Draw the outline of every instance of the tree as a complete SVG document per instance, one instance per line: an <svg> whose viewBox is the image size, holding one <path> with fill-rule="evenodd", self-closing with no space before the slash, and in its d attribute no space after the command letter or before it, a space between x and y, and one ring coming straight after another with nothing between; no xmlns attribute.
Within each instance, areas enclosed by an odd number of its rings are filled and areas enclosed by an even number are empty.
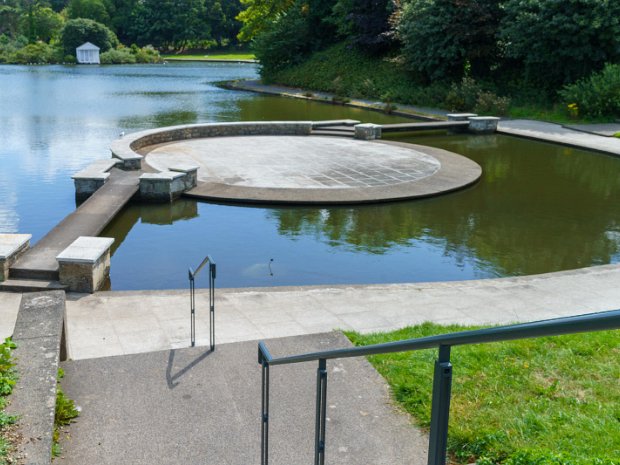
<svg viewBox="0 0 620 465"><path fill-rule="evenodd" d="M500 6L500 0L412 0L404 6L398 25L398 34L403 44L403 54L409 68L428 80L444 79L459 80L468 71L475 77L482 77L488 74L499 58L499 52L497 36L501 19L503 15Z"/></svg>
<svg viewBox="0 0 620 465"><path fill-rule="evenodd" d="M90 19L105 25L107 26L111 25L111 20L107 4L102 0L70 0L67 7L67 16L72 19L83 18Z"/></svg>
<svg viewBox="0 0 620 465"><path fill-rule="evenodd" d="M76 48L86 42L90 42L100 47L102 53L110 49L115 48L119 43L115 34L108 28L104 25L89 19L79 18L67 21L61 33L61 43L66 55L70 54L75 56Z"/></svg>
<svg viewBox="0 0 620 465"><path fill-rule="evenodd" d="M204 19L204 0L144 0L138 3L132 14L132 23L129 28L128 35L135 38L135 42L141 45L151 44L157 47L169 47L182 48L191 41L209 38L209 31Z"/></svg>
<svg viewBox="0 0 620 465"><path fill-rule="evenodd" d="M348 38L363 51L372 54L382 54L395 44L395 37L391 23L391 19L398 7L400 2L396 0L338 0L333 8L333 20L340 35Z"/></svg>
<svg viewBox="0 0 620 465"><path fill-rule="evenodd" d="M238 14L237 19L243 24L239 33L238 37L240 41L248 42L252 40L265 30L295 3L295 0L240 0L242 5L245 5L246 8Z"/></svg>
<svg viewBox="0 0 620 465"><path fill-rule="evenodd" d="M15 37L18 33L20 22L20 11L16 5L11 5L10 3L0 5L0 35L6 35L10 37Z"/></svg>
<svg viewBox="0 0 620 465"><path fill-rule="evenodd" d="M239 0L205 0L205 20L210 30L210 36L214 39L221 45L225 43L235 43L241 27L241 23L235 19L241 10L241 4Z"/></svg>
<svg viewBox="0 0 620 465"><path fill-rule="evenodd" d="M606 62L618 62L620 58L620 2L616 0L507 0L504 5L505 15L501 28L501 38L505 45L506 57L516 60L516 67L530 85L541 86L546 89L555 90L563 84L570 83L601 69Z"/></svg>
<svg viewBox="0 0 620 465"><path fill-rule="evenodd" d="M32 42L37 41L49 42L52 38L57 36L62 28L64 21L63 17L58 13L54 12L50 7L44 7L36 5L28 15L22 16L21 21L22 30L27 30Z"/></svg>

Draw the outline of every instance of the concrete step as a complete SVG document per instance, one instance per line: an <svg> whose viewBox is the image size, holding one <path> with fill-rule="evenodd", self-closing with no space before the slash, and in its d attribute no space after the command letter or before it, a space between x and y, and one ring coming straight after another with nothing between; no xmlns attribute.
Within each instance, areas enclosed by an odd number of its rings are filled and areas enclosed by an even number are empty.
<svg viewBox="0 0 620 465"><path fill-rule="evenodd" d="M346 137L350 137L348 138L354 137L354 133L350 131L327 130L312 130L311 135L327 136Z"/></svg>
<svg viewBox="0 0 620 465"><path fill-rule="evenodd" d="M65 290L68 288L56 280L23 279L11 278L0 283L0 291L11 292L18 292L22 293L27 292L36 292L54 290Z"/></svg>
<svg viewBox="0 0 620 465"><path fill-rule="evenodd" d="M11 279L26 280L34 280L57 281L59 278L58 266L55 270L53 269L40 269L24 267L20 267L19 265L15 265L9 269L9 275Z"/></svg>

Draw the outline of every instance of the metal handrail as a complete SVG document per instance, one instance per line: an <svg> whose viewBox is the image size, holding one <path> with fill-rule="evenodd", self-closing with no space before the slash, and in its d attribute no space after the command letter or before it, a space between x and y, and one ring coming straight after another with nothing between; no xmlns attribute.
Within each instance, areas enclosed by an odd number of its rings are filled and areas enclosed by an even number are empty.
<svg viewBox="0 0 620 465"><path fill-rule="evenodd" d="M211 256L207 255L196 269L195 271L190 267L188 270L190 294L190 337L191 347L195 347L195 278L205 266L208 262L209 266L209 297L210 319L210 350L215 351L215 290L216 264Z"/></svg>
<svg viewBox="0 0 620 465"><path fill-rule="evenodd" d="M438 348L438 357L435 363L429 444L428 465L446 465L449 410L451 393L452 367L450 360L450 352L452 346L486 343L616 329L620 329L620 309L576 316L558 318L520 324L466 331L366 346L331 350L274 358L263 341L258 343L258 363L262 366L261 465L268 465L269 380L269 367L272 366L314 361L318 361L317 380L315 441L315 465L323 465L325 458L325 432L327 376L326 363L328 359L344 358L409 351Z"/></svg>

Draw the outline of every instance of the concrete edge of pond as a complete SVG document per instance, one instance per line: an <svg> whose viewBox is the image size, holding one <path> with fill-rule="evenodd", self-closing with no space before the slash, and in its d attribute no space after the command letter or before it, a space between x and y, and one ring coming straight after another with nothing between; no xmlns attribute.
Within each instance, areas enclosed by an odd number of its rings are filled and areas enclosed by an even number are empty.
<svg viewBox="0 0 620 465"><path fill-rule="evenodd" d="M442 324L487 325L526 322L616 309L620 307L620 289L616 285L620 276L620 265L616 264L528 276L448 282L402 283L363 285L336 285L218 289L216 293L216 344L318 333L335 330L352 330L364 333L383 332L426 322ZM187 289L167 290L107 291L94 294L67 294L68 349L70 358L78 359L104 357L185 347L189 344L189 307ZM209 294L207 289L198 289L196 296L196 345L203 346L209 345Z"/></svg>

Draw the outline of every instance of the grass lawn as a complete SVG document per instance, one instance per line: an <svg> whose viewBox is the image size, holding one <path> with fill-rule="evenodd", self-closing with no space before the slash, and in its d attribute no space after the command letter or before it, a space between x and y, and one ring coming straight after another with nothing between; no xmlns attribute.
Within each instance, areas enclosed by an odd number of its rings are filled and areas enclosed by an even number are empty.
<svg viewBox="0 0 620 465"><path fill-rule="evenodd" d="M244 52L222 53L214 52L212 53L190 55L182 55L184 54L176 55L175 54L169 55L162 55L162 58L166 60L175 60L198 61L221 60L254 60L256 56L252 53Z"/></svg>
<svg viewBox="0 0 620 465"><path fill-rule="evenodd" d="M604 332L469 346L454 347L452 351L453 375L451 414L449 430L449 447L453 463L467 464L474 461L486 465L498 463L513 465L620 465L620 331ZM429 427L433 369L436 349L368 357L370 361L389 383L395 398L415 419L420 426ZM389 333L365 335L347 333L354 344L365 345L464 330L473 327L443 326L428 323Z"/></svg>

